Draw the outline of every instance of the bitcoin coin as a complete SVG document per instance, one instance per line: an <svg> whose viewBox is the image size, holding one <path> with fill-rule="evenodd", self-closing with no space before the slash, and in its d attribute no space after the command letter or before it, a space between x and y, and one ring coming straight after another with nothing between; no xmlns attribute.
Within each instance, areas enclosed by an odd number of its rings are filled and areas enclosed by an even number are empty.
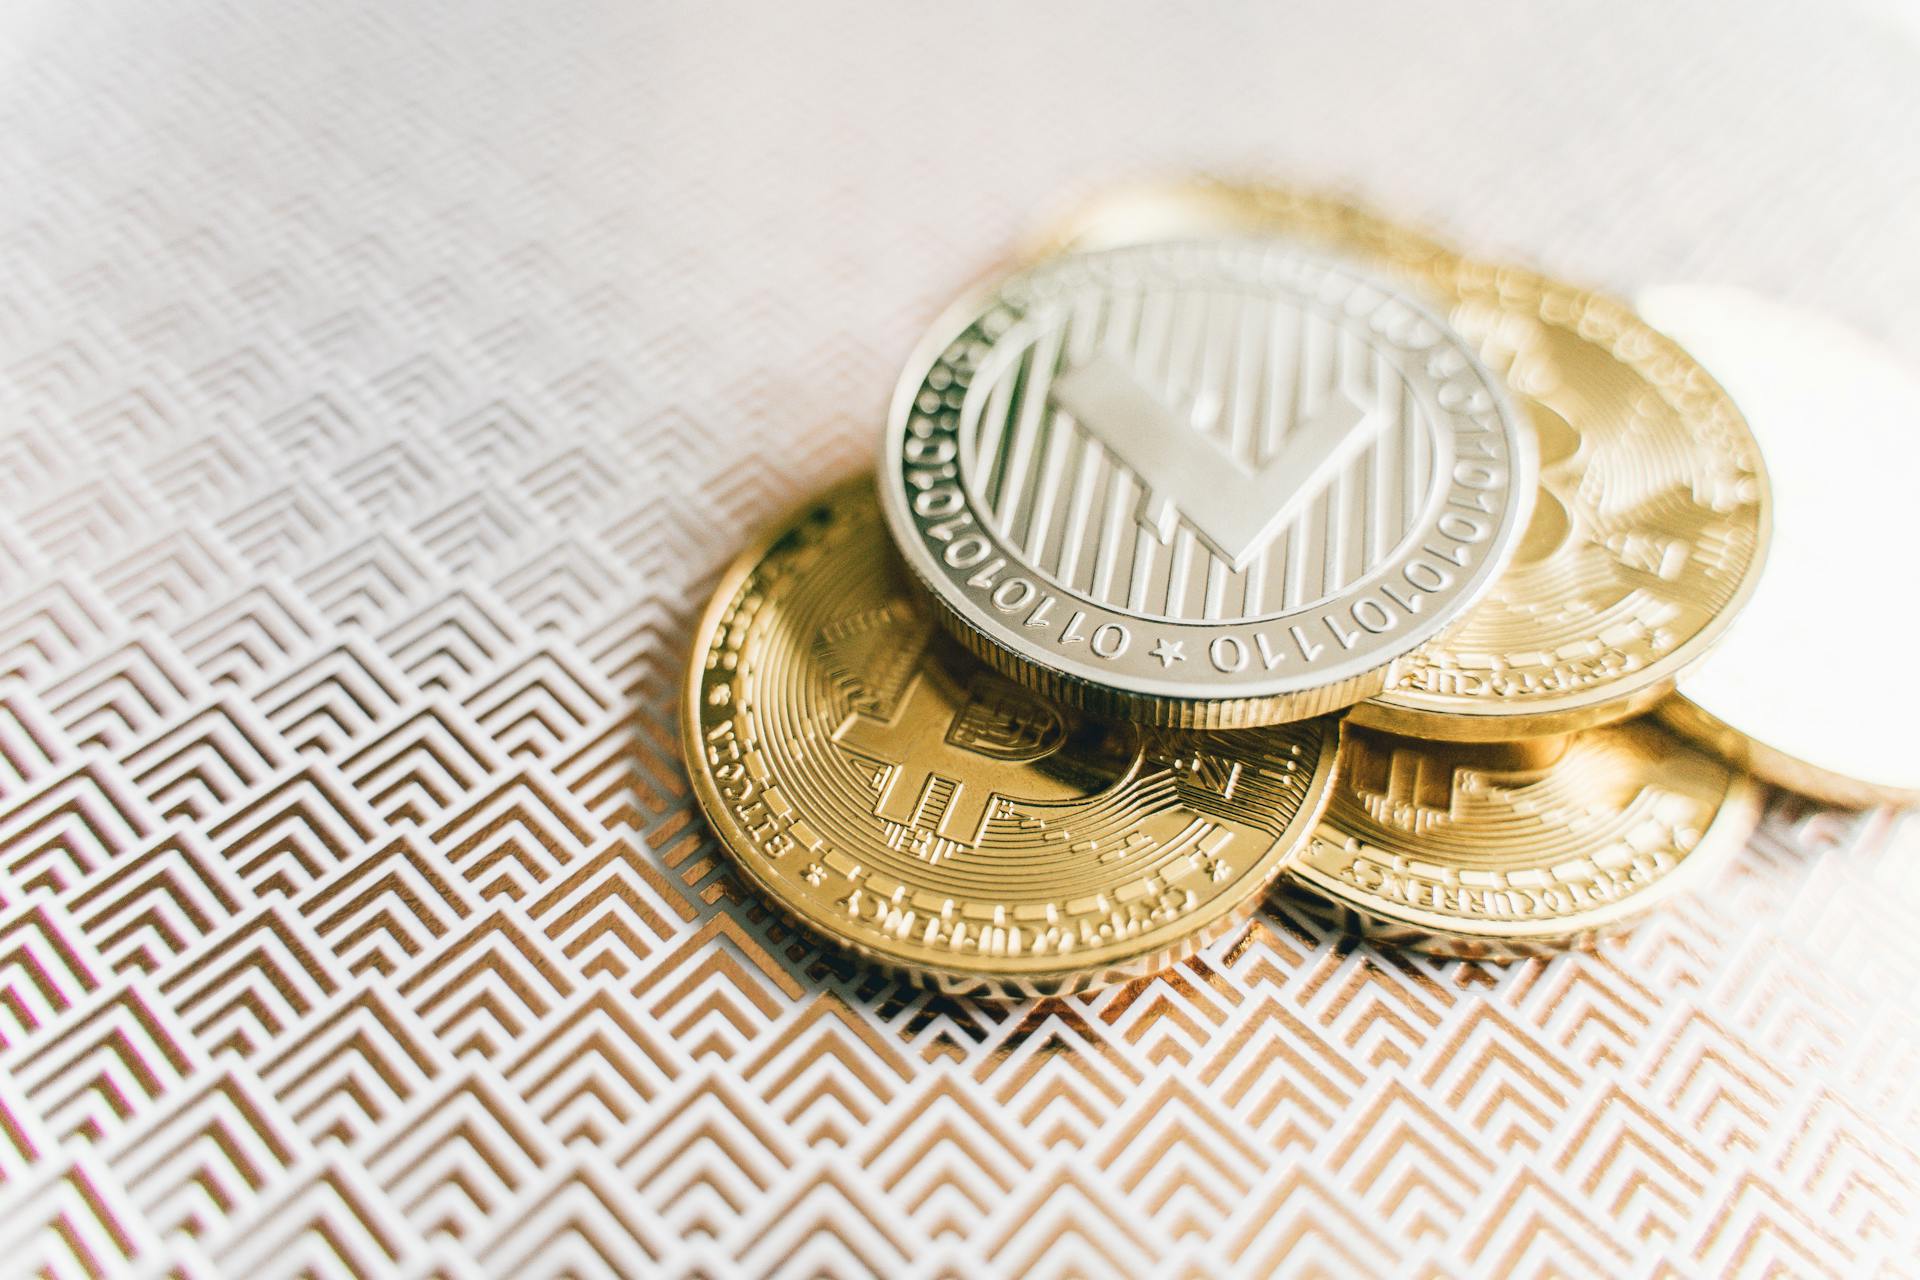
<svg viewBox="0 0 1920 1280"><path fill-rule="evenodd" d="M1315 242L1394 273L1426 295L1508 383L1536 437L1540 485L1520 547L1502 577L1458 626L1397 663L1386 689L1352 713L1363 723L1413 735L1461 740L1508 740L1567 731L1630 717L1657 704L1716 642L1759 584L1769 541L1771 498L1760 450L1734 402L1688 354L1617 301L1522 271L1471 263L1420 234L1338 201L1275 189L1196 183L1125 189L1088 203L1038 239L1043 246L1114 245L1130 238L1266 232Z"/></svg>
<svg viewBox="0 0 1920 1280"><path fill-rule="evenodd" d="M1057 994L1155 970L1182 958L1252 909L1310 833L1330 787L1337 732L1327 720L1216 734L1095 720L1000 676L967 654L938 627L892 548L868 479L843 486L810 505L743 556L724 577L698 631L685 694L683 741L694 789L718 836L750 880L791 917L854 952L952 991L1019 995Z"/></svg>
<svg viewBox="0 0 1920 1280"><path fill-rule="evenodd" d="M1499 385L1461 338L1409 295L1339 262L1268 240L1141 246L1047 260L959 304L911 358L888 421L880 485L884 510L906 560L963 642L1001 672L1086 709L1162 724L1214 728L1279 722L1338 709L1381 689L1395 660L1438 634L1484 593L1514 550L1535 488L1528 438Z"/></svg>
<svg viewBox="0 0 1920 1280"><path fill-rule="evenodd" d="M1672 285L1648 289L1635 299L1648 319L1689 346L1740 402L1773 467L1782 535L1755 599L1710 658L1681 679L1678 694L1659 709L1669 722L1772 782L1835 805L1920 804L1920 749L1913 742L1920 715L1920 683L1902 676L1920 632L1920 605L1911 589L1913 550L1920 537L1912 495L1920 479L1920 382L1891 355L1839 323L1736 288Z"/></svg>
<svg viewBox="0 0 1920 1280"><path fill-rule="evenodd" d="M1759 813L1759 791L1745 776L1646 717L1529 743L1433 743L1347 725L1333 799L1291 879L1337 905L1368 935L1419 949L1464 956L1524 955L1605 933L1704 879L1751 835Z"/></svg>

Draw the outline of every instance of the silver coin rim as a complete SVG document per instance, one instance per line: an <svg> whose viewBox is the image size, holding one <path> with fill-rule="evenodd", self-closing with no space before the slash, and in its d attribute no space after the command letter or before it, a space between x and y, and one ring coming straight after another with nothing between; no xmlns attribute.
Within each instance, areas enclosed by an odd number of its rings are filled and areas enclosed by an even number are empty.
<svg viewBox="0 0 1920 1280"><path fill-rule="evenodd" d="M1342 691L1338 707L1363 701L1385 685L1396 662L1457 624L1487 594L1511 560L1531 514L1537 483L1536 445L1502 380L1482 362L1473 348L1423 297L1342 257L1269 236L1247 235L1159 241L1064 254L995 277L968 290L944 310L911 350L890 400L880 448L878 488L887 527L912 574L928 588L944 617L960 626L995 666L1056 696L1100 703L1143 701L1196 705L1242 706L1269 700L1307 697L1318 691ZM903 477L906 427L932 363L1013 279L1056 267L1067 258L1094 259L1228 247L1279 252L1395 299L1437 329L1490 396L1509 451L1508 500L1494 518L1486 554L1451 598L1399 633L1387 652L1372 648L1333 662L1235 684L1209 665L1217 681L1196 682L1115 672L1022 644L1013 627L978 606L934 559L916 527ZM1202 642L1188 658L1204 662L1210 638L1249 621L1139 619ZM1219 723L1258 723L1275 717L1234 715ZM1301 717L1337 709L1316 704L1297 713ZM1022 571L1045 583L1046 575L1028 566ZM999 546L1000 538L978 525Z"/></svg>

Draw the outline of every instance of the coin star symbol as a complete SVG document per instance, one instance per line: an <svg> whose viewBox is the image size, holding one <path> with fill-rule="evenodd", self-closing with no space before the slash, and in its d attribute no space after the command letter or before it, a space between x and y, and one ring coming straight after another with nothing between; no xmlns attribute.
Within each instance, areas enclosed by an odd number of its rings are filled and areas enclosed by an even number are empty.
<svg viewBox="0 0 1920 1280"><path fill-rule="evenodd" d="M1149 651L1149 656L1157 658L1161 661L1164 669L1171 666L1175 661L1186 661L1186 656L1183 651L1184 640L1170 641L1162 637L1153 650Z"/></svg>

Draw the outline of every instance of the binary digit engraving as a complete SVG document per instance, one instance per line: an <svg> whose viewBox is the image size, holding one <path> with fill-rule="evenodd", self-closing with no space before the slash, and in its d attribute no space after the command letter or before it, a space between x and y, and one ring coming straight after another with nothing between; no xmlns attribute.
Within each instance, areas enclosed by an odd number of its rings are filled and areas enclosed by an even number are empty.
<svg viewBox="0 0 1920 1280"><path fill-rule="evenodd" d="M17 5L8 117L0 448L0 1229L7 1275L467 1277L1326 1274L1906 1275L1920 1253L1920 1116L1913 1105L1920 827L1780 802L1734 870L1603 951L1508 967L1356 946L1276 898L1219 944L1158 976L1060 1002L973 1001L909 987L823 949L751 894L696 812L675 729L693 620L747 526L871 453L869 407L918 286L999 237L1009 203L1051 191L1048 147L971 148L881 175L873 162L872 77L812 74L867 54L872 8L771 7L745 27L729 6L274 5ZM1206 823L1270 780L1198 742L1155 763ZM880 643L894 625L850 607L835 647L876 710L905 686ZM1005 37L942 6L895 6L884 22L922 54ZM809 233L822 192L863 193L834 237L878 248L856 272ZM1030 93L973 94L979 137L1032 127ZM1444 183L1464 171L1441 146L1402 185L1472 218ZM795 164L714 166L784 118ZM1061 47L1084 12L1027 6L1029 48ZM1012 620L1064 631L1076 608L1037 573L1038 594ZM926 269L894 270L933 213L960 233ZM758 75L742 41L808 78L824 109L795 114L793 74ZM932 139L955 100L934 94L890 135ZM1161 57L1200 58L1209 44L1133 22ZM1235 84L1194 122L1245 130ZM853 790L848 810L879 831L872 789ZM1610 229L1623 253L1664 233Z"/></svg>
<svg viewBox="0 0 1920 1280"><path fill-rule="evenodd" d="M1452 300L1451 318L1521 398L1538 446L1541 479L1533 513L1511 566L1457 629L1407 658L1390 688L1357 711L1364 722L1404 732L1446 737L1514 738L1619 720L1657 703L1721 636L1760 582L1771 524L1771 491L1758 446L1735 405L1693 360L1621 304L1516 270L1478 267L1447 259L1432 277L1439 294Z"/></svg>
<svg viewBox="0 0 1920 1280"><path fill-rule="evenodd" d="M908 365L889 426L882 477L883 504L911 569L927 580L955 633L998 669L1055 697L1157 723L1215 727L1280 721L1345 706L1383 686L1395 659L1441 631L1485 589L1516 543L1531 491L1531 455L1499 388L1459 336L1397 291L1329 261L1271 245L1226 243L1151 247L1049 261L961 308Z"/></svg>
<svg viewBox="0 0 1920 1280"><path fill-rule="evenodd" d="M1464 740L1512 740L1620 720L1654 705L1717 642L1757 587L1769 542L1772 498L1759 449L1737 407L1696 361L1619 302L1520 270L1475 264L1416 234L1366 214L1280 191L1210 184L1116 193L1085 206L1050 238L1049 249L1117 245L1144 237L1266 234L1325 244L1386 271L1445 310L1449 322L1514 392L1539 456L1539 480L1532 511L1512 563L1458 625L1396 663L1394 682L1353 712L1364 723L1408 734ZM1231 494L1234 481L1223 473L1217 484L1186 489L1201 509L1210 493ZM1141 419L1113 409L1104 418L1129 422Z"/></svg>

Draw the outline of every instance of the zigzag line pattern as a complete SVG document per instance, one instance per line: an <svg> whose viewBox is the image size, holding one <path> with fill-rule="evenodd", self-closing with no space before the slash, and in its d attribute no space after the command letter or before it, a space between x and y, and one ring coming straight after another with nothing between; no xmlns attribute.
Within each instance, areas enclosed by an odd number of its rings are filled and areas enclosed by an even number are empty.
<svg viewBox="0 0 1920 1280"><path fill-rule="evenodd" d="M865 217L834 175L786 165L759 127L785 108L773 88L688 114L711 54L657 59L647 6L557 18L313 5L214 9L175 28L25 59L0 100L0 169L12 194L0 233L0 899L0 1232L23 1275L1206 1275L1915 1274L1920 1233L1920 825L1778 805L1728 878L1599 952L1501 967L1376 952L1325 929L1310 906L1278 895L1245 930L1172 972L1079 999L1021 1005L936 997L825 953L741 887L692 807L672 726L687 633L720 563L766 517L864 462L902 340L1020 217L974 191L983 238L952 244L920 221ZM847 37L769 8L768 49ZM858 226L861 242L789 243L816 227ZM670 119L637 146L609 120ZM563 87L529 108L501 85Z"/></svg>

